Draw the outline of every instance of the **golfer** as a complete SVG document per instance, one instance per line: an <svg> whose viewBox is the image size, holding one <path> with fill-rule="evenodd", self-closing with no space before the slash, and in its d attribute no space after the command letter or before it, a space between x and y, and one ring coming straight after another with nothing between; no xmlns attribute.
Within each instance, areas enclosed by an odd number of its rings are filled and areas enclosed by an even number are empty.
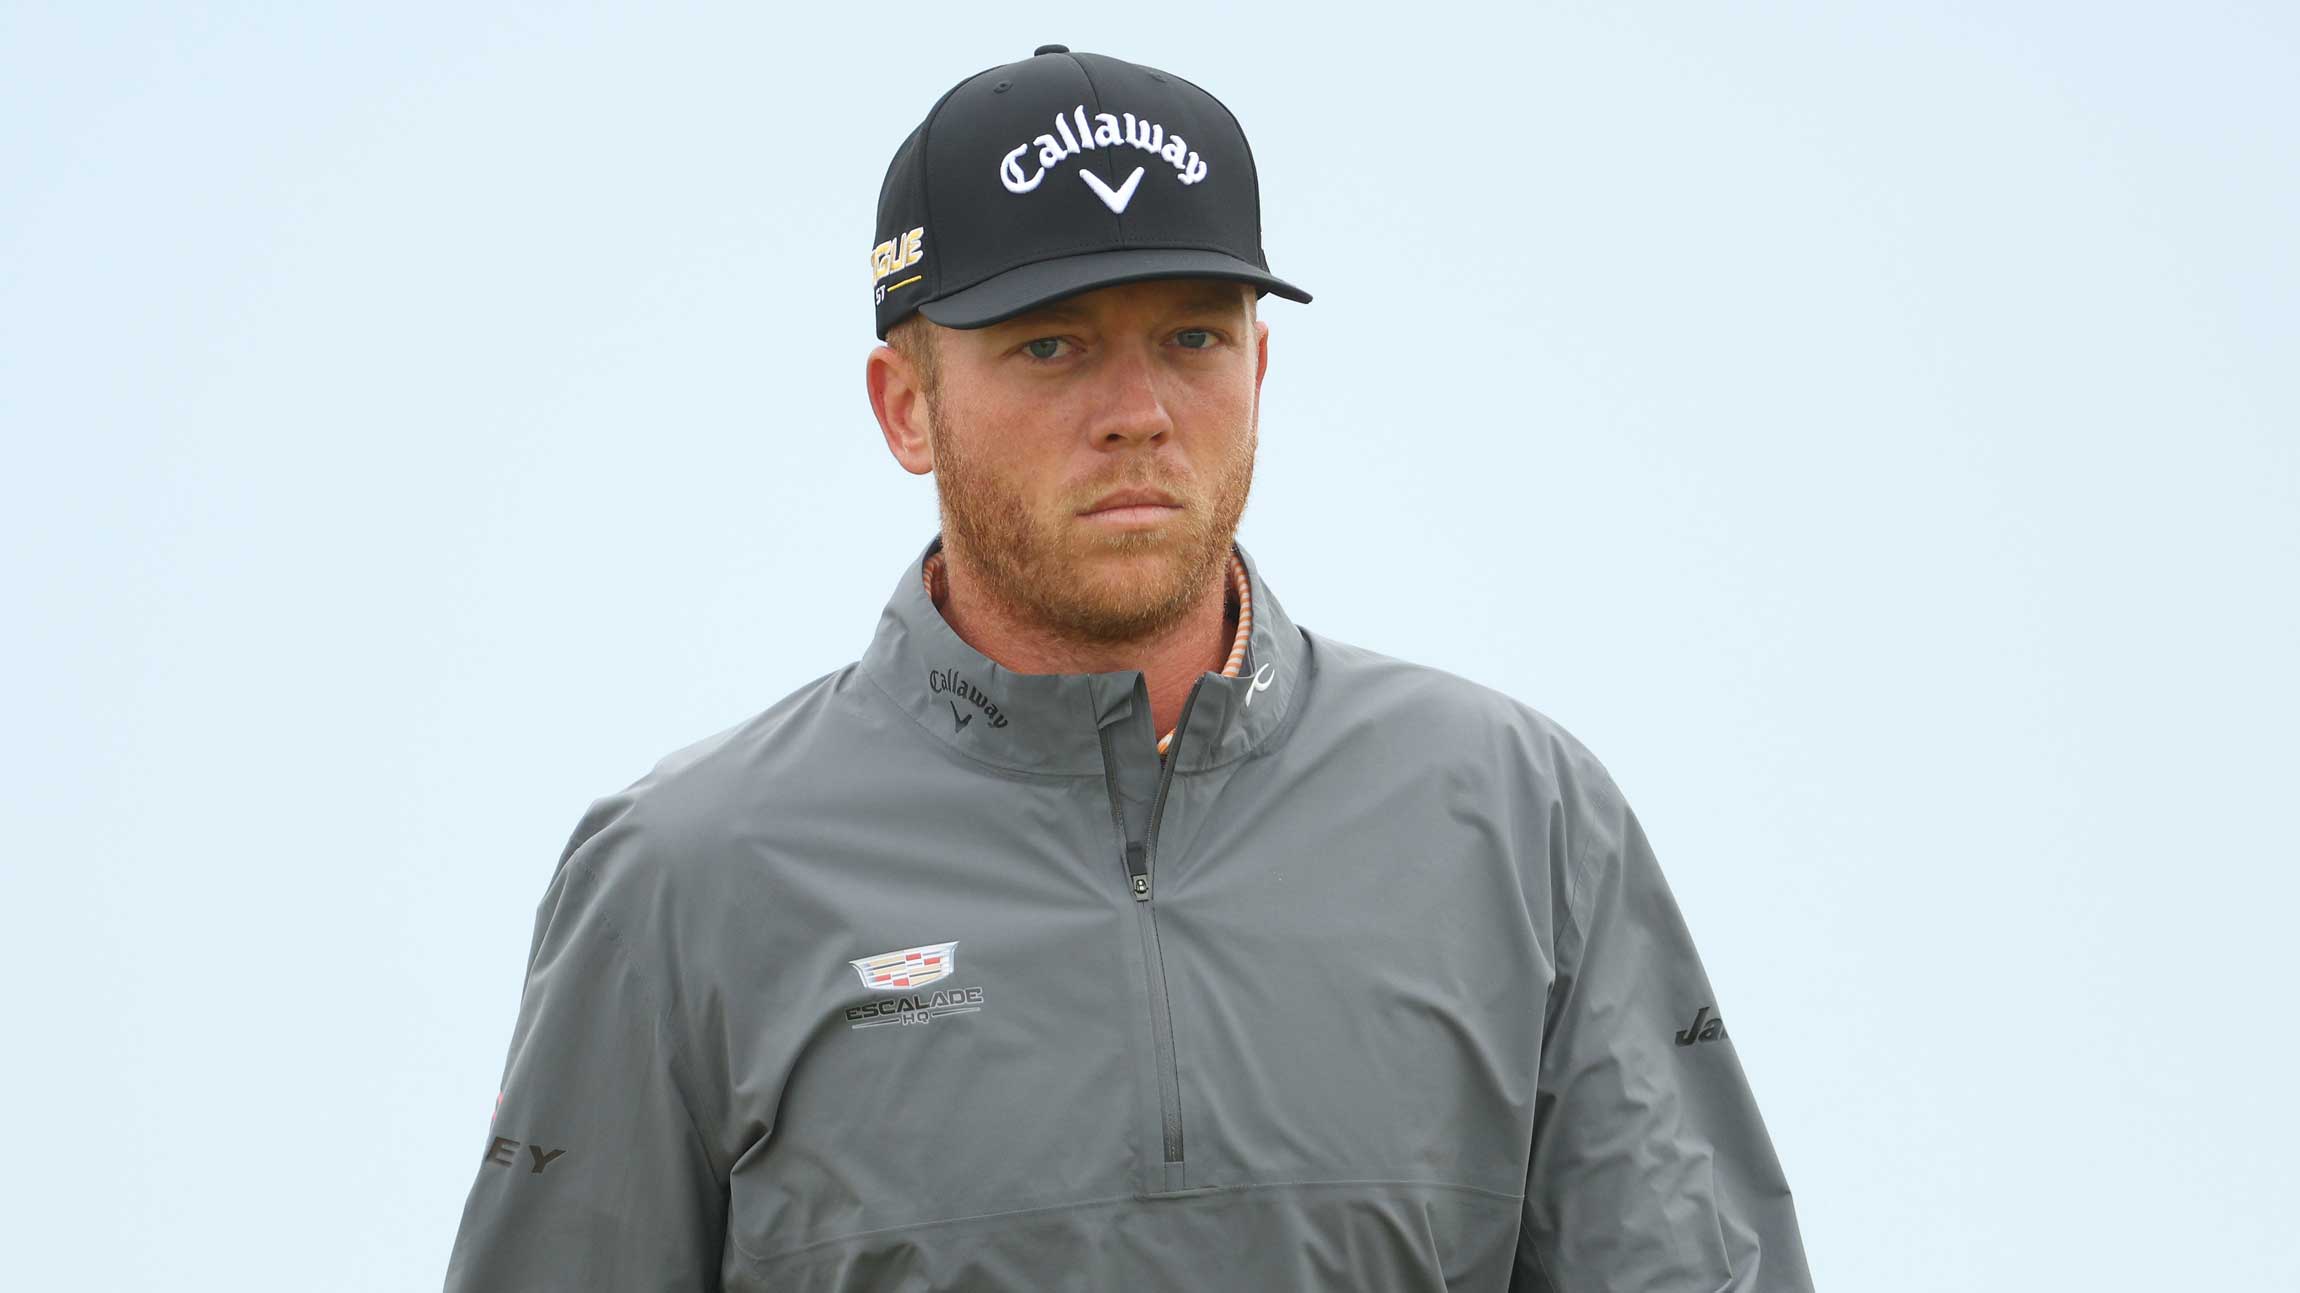
<svg viewBox="0 0 2300 1293"><path fill-rule="evenodd" d="M902 566L859 659L659 763L582 815L540 902L505 1073L445 1277L451 1293L743 1293L1074 1290L1787 1293L1811 1288L1790 1193L1711 984L1638 820L1596 756L1556 723L1510 696L1298 626L1235 533L1249 496L1269 338L1263 300L1310 301L1265 260L1254 156L1230 111L1181 75L1051 45L954 85L893 153L870 232L868 399L895 461L936 481L941 525ZM1514 553L1488 571L1493 597L1526 596ZM1380 595L1432 615L1408 587Z"/></svg>

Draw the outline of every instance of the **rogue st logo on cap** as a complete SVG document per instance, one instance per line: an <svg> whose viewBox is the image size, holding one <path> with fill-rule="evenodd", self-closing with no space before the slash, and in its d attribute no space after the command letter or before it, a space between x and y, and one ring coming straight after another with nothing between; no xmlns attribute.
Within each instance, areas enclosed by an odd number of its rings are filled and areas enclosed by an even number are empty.
<svg viewBox="0 0 2300 1293"><path fill-rule="evenodd" d="M882 285L888 275L918 262L923 256L922 241L925 233L923 226L910 230L899 237L881 243L871 251L871 265L875 299L883 302L886 293L922 280L923 274L912 276L890 286Z"/></svg>
<svg viewBox="0 0 2300 1293"><path fill-rule="evenodd" d="M1179 76L1114 58L1045 44L1031 59L987 69L952 86L897 149L881 185L872 253L874 305L878 338L915 311L946 328L986 327L1067 295L1126 282L1172 278L1229 279L1306 304L1310 294L1270 273L1261 244L1258 179L1249 145L1233 114L1213 96ZM920 251L930 209L935 233L933 254Z"/></svg>

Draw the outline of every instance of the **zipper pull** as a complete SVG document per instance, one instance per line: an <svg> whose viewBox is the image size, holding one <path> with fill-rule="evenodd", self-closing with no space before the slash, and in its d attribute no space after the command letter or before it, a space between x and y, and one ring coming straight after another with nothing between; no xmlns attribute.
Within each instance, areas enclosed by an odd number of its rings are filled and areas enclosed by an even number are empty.
<svg viewBox="0 0 2300 1293"><path fill-rule="evenodd" d="M1150 897L1150 884L1146 859L1147 852L1146 845L1140 842L1129 842L1126 846L1126 862L1131 879L1131 887L1136 901L1147 901Z"/></svg>

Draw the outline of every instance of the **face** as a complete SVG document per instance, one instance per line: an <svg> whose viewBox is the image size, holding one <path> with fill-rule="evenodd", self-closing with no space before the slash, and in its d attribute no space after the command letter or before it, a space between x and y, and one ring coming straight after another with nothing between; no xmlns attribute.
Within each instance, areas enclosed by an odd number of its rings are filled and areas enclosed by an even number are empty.
<svg viewBox="0 0 2300 1293"><path fill-rule="evenodd" d="M880 372L881 351L873 354L872 395L899 460L936 478L945 544L1010 611L1071 639L1112 644L1140 641L1182 620L1221 578L1251 484L1267 328L1252 317L1252 288L1223 280L1163 280L1114 286L1066 298L1031 314L981 329L930 328L940 379L905 406L897 374ZM1110 495L1130 489L1162 494L1166 501L1149 506L1105 507ZM920 423L898 438L896 422Z"/></svg>

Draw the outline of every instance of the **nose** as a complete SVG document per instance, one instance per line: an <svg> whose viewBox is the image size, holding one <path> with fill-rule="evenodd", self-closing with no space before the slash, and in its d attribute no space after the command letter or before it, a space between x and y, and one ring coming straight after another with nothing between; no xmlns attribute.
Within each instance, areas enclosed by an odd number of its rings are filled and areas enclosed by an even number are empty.
<svg viewBox="0 0 2300 1293"><path fill-rule="evenodd" d="M1097 413L1093 423L1096 444L1109 449L1135 444L1155 444L1172 433L1173 421L1165 404L1155 357L1140 344L1115 346L1106 352L1094 393Z"/></svg>

